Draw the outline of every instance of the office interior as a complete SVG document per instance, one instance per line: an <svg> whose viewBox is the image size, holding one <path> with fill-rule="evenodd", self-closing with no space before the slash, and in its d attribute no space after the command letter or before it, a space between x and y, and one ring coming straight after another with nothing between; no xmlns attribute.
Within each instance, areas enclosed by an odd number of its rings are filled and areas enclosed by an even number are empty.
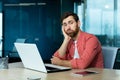
<svg viewBox="0 0 120 80"><path fill-rule="evenodd" d="M53 54L60 46L62 42L63 38L63 36L61 30L60 16L65 12L68 11L74 12L78 14L82 24L80 28L84 31L90 33L95 34L93 35L97 36L100 41L102 46L116 47L120 48L120 26L119 22L120 16L119 11L120 13L120 0L96 0L98 1L92 0L0 0L0 40L1 38L0 45L0 52L1 50L0 56L3 57L9 56L9 62L15 62L20 61L20 59L18 53L14 51L15 47L14 46L14 41L15 43L18 39L25 40L24 43L35 43L37 46L42 57L45 62L49 62ZM118 52L117 59L116 65L117 65L116 69L120 69L120 59L119 50Z"/></svg>

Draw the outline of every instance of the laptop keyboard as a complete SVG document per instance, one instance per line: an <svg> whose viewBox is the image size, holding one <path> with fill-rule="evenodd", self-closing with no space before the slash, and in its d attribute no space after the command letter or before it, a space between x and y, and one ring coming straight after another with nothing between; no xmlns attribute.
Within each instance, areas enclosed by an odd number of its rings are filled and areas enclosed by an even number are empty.
<svg viewBox="0 0 120 80"><path fill-rule="evenodd" d="M47 70L58 70L58 68L48 67L50 66L45 66Z"/></svg>

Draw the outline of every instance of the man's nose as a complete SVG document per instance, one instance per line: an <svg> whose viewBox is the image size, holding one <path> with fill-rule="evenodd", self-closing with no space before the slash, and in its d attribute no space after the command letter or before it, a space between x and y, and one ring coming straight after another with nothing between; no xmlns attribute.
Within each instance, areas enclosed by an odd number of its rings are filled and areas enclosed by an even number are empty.
<svg viewBox="0 0 120 80"><path fill-rule="evenodd" d="M67 30L71 29L70 28L70 25L67 25Z"/></svg>

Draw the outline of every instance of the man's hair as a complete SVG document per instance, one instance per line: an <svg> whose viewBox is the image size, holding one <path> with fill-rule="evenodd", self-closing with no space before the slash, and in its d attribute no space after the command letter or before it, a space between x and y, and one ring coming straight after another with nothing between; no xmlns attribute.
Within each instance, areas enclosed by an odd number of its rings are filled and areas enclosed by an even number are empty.
<svg viewBox="0 0 120 80"><path fill-rule="evenodd" d="M78 15L72 12L65 12L62 16L60 22L61 20L61 24L62 23L64 19L70 16L73 16L74 20L77 22L79 19Z"/></svg>

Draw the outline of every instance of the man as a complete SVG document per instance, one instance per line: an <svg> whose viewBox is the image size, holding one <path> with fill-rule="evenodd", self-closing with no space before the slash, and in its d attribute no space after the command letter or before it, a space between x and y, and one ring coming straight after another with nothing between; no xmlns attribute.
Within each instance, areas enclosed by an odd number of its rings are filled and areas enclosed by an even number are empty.
<svg viewBox="0 0 120 80"><path fill-rule="evenodd" d="M79 27L80 26L80 22L78 17L77 14L71 12L67 12L62 16L61 20L62 26L62 30L64 37L63 43L62 44L60 48L55 52L53 58L52 56L51 63L54 64L63 66L67 66L72 68L76 68L83 69L91 67L103 68L103 57L102 52L101 45L98 40L94 35L81 31Z"/></svg>

